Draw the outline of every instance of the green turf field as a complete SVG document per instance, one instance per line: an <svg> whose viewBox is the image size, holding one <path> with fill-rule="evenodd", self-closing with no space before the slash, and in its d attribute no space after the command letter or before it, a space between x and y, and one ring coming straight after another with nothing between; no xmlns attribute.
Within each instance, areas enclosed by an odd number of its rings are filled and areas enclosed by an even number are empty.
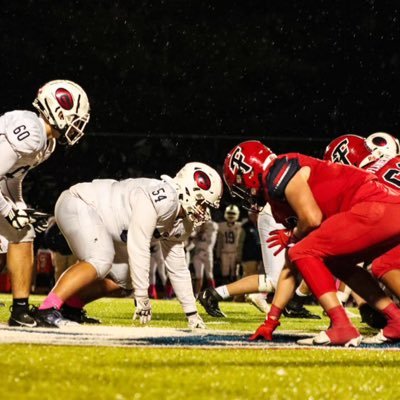
<svg viewBox="0 0 400 400"><path fill-rule="evenodd" d="M13 345L0 345L1 357L1 399L227 399L400 399L400 385L398 376L400 351L295 349L272 350L256 349L125 348L28 345ZM246 303L224 303L220 306L228 315L227 319L219 320L203 315L210 329L222 329L252 331L263 321L263 315ZM105 325L132 325L132 300L105 299L88 306L89 313L102 319ZM153 301L154 315L152 326L185 328L186 324L177 301ZM316 332L327 326L327 319L314 321L283 319L282 329ZM0 322L5 322L9 316L7 308L0 308ZM3 295L0 299L9 303L11 297ZM32 303L38 303L41 298L33 296ZM364 335L374 332L362 327ZM318 307L312 307L312 311L318 311Z"/></svg>

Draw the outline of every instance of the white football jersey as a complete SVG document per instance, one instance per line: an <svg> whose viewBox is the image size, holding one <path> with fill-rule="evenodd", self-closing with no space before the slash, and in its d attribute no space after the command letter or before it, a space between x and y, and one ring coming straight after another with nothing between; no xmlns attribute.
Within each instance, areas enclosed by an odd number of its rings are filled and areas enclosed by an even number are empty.
<svg viewBox="0 0 400 400"><path fill-rule="evenodd" d="M241 229L241 222L228 222L224 221L219 223L218 238L218 253L236 253Z"/></svg>
<svg viewBox="0 0 400 400"><path fill-rule="evenodd" d="M5 216L10 212L11 205L4 196L8 197L12 201L22 208L26 205L23 201L21 183L28 171L46 160L55 149L55 139L47 140L44 121L33 112L21 110L4 113L0 118L0 187L1 191L0 196L0 213Z"/></svg>
<svg viewBox="0 0 400 400"><path fill-rule="evenodd" d="M196 229L196 233L194 238L195 250L195 254L196 254L202 251L212 251L214 247L216 241L218 230L218 225L215 221L209 220Z"/></svg>

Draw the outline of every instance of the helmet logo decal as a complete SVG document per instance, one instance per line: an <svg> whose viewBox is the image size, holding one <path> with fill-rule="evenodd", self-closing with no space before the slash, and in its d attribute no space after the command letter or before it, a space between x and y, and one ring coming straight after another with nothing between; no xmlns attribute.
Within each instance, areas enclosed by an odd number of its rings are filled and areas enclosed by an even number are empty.
<svg viewBox="0 0 400 400"><path fill-rule="evenodd" d="M242 151L241 147L237 147L232 155L232 156L229 163L229 167L232 172L234 174L239 171L243 173L248 173L252 171L252 167L248 164L245 161L245 157Z"/></svg>
<svg viewBox="0 0 400 400"><path fill-rule="evenodd" d="M341 163L347 165L351 165L351 163L347 156L349 153L349 146L348 148L349 141L346 137L343 141L339 142L337 146L333 149L332 154L332 161L337 163Z"/></svg>
<svg viewBox="0 0 400 400"><path fill-rule="evenodd" d="M73 99L71 93L67 90L63 88L58 88L55 93L55 96L59 104L63 109L67 110L71 110L73 106Z"/></svg>
<svg viewBox="0 0 400 400"><path fill-rule="evenodd" d="M211 186L211 181L209 177L205 172L199 170L194 172L194 180L199 188L203 190L209 190Z"/></svg>

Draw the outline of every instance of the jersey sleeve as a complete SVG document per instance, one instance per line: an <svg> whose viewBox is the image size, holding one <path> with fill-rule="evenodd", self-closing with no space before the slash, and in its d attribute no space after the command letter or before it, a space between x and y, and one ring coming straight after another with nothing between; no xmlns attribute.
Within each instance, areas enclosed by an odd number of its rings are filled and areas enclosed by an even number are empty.
<svg viewBox="0 0 400 400"><path fill-rule="evenodd" d="M196 312L197 310L196 305L196 301L194 296L190 272L186 262L184 247L184 243L178 243L167 240L162 240L161 243L162 251L168 275L177 298L186 314Z"/></svg>
<svg viewBox="0 0 400 400"><path fill-rule="evenodd" d="M285 198L284 193L287 185L296 173L300 170L300 166L299 162L297 158L290 158L285 156L285 157L277 159L274 164L271 168L269 173L267 177L267 188L271 199L276 200L282 200Z"/></svg>
<svg viewBox="0 0 400 400"><path fill-rule="evenodd" d="M14 150L18 155L34 153L44 149L47 141L45 129L43 121L34 113L29 111L15 111L4 114L2 118L1 130L5 133L10 144Z"/></svg>
<svg viewBox="0 0 400 400"><path fill-rule="evenodd" d="M127 244L131 279L135 293L135 296L144 297L148 295L150 264L150 245L157 222L157 213L151 201L144 190L140 189L135 191L134 195L131 200L132 208L132 215L128 230Z"/></svg>

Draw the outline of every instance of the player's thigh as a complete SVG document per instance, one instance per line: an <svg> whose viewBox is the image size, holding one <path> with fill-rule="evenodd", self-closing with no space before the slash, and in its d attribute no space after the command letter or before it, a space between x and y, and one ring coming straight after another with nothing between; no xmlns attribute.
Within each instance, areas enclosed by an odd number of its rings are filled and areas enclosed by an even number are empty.
<svg viewBox="0 0 400 400"><path fill-rule="evenodd" d="M129 264L127 263L113 263L110 271L106 277L110 279L123 289L129 290L133 289L131 279L130 280Z"/></svg>
<svg viewBox="0 0 400 400"><path fill-rule="evenodd" d="M349 255L362 252L367 250L372 246L376 246L386 241L390 241L397 237L400 239L400 207L396 205L372 202L370 203L361 203L357 204L348 211L334 215L326 220L316 229L289 250L290 260L295 260L302 257L309 256L313 256L323 258L334 256L340 256Z"/></svg>
<svg viewBox="0 0 400 400"><path fill-rule="evenodd" d="M103 268L107 265L111 266L115 253L113 241L109 233L95 210L80 199L72 195L68 192L64 192L57 201L55 212L56 221L74 254L81 260L86 261L91 263L95 262L95 266L99 265Z"/></svg>

